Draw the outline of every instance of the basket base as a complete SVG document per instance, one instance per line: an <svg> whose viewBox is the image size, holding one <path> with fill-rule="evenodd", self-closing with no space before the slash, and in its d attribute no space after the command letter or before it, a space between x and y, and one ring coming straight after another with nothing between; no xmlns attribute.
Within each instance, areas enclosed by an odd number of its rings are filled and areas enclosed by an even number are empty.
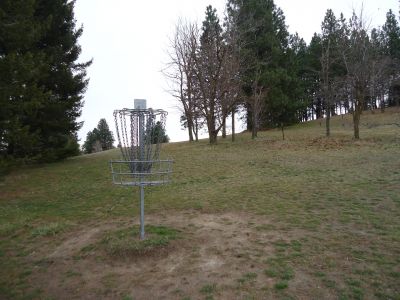
<svg viewBox="0 0 400 300"><path fill-rule="evenodd" d="M122 182L114 182L116 181L112 182L116 185L129 186L156 186L166 184L170 181L159 181L141 182L137 182L133 181L129 182L130 181Z"/></svg>
<svg viewBox="0 0 400 300"><path fill-rule="evenodd" d="M172 160L165 160L143 161L128 161L119 160L115 161L110 161L111 172L113 181L113 183L117 185L128 186L156 186L166 184L170 181L170 176L172 172ZM146 166L145 170L143 170L143 166Z"/></svg>

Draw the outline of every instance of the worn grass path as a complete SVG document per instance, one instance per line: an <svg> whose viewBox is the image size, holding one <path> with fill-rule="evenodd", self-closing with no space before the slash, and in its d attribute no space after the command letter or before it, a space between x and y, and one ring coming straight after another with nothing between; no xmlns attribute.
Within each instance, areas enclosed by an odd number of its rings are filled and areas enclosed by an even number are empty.
<svg viewBox="0 0 400 300"><path fill-rule="evenodd" d="M126 274L136 278L137 258L116 262L97 246L106 235L120 227L128 226L133 219L137 222L138 210L136 190L112 186L108 165L109 159L118 157L118 150L72 158L60 163L22 168L11 173L0 181L0 299L28 298L110 298L233 299L293 298L298 299L322 298L341 299L400 299L400 110L392 109L385 113L363 114L361 121L361 141L352 140L351 116L332 118L332 138L324 138L324 124L315 121L286 129L286 140L282 142L279 130L261 132L255 141L247 134L239 134L236 143L221 140L217 146L209 146L204 140L197 143L172 143L163 148L164 155L175 159L173 182L165 187L146 188L146 215L150 224L169 226L178 230L181 236L159 255L146 256L143 267L152 286L136 279L126 280ZM152 271L151 265L158 262L171 268ZM51 256L59 250L64 256ZM174 261L180 268L169 266ZM91 277L90 272L98 274Z"/></svg>

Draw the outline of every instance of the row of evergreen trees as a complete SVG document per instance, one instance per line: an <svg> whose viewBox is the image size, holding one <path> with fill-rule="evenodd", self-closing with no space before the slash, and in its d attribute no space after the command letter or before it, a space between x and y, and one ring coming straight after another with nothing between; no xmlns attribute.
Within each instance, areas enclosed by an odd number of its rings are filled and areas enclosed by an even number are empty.
<svg viewBox="0 0 400 300"><path fill-rule="evenodd" d="M283 129L286 125L318 118L326 118L327 135L330 136L329 121L332 115L349 112L353 114L354 128L354 137L359 138L358 124L363 110L399 105L400 91L400 30L397 18L391 10L387 14L386 23L380 28L369 29L362 14L354 12L348 20L342 14L337 18L329 8L320 27L320 33L315 33L309 45L297 34L290 34L285 23L284 12L274 4L273 0L227 0L227 12L222 25L215 9L209 6L201 29L194 23L179 20L174 37L171 41L170 63L165 72L171 83L171 92L182 104L183 115L181 119L182 124L188 128L189 140L197 139L199 127L207 126L211 143L216 142L217 135L221 130L223 138L226 134L226 118L240 110L245 112L248 129L252 130L252 136L256 138L258 129L268 127L279 127ZM232 128L234 138L234 117Z"/></svg>
<svg viewBox="0 0 400 300"><path fill-rule="evenodd" d="M81 63L77 62L81 49L77 42L82 33L82 28L77 28L73 12L75 1L63 0L1 0L0 6L0 164L10 160L37 161L53 161L80 153L77 141L77 132L82 125L76 120L80 116L83 103L82 98L88 83L86 76L86 68L90 65L91 61Z"/></svg>
<svg viewBox="0 0 400 300"><path fill-rule="evenodd" d="M97 127L87 133L86 139L82 147L84 152L84 153L88 154L96 152L108 150L114 148L113 144L115 140L113 134L110 130L106 121L103 117L98 123Z"/></svg>
<svg viewBox="0 0 400 300"><path fill-rule="evenodd" d="M115 140L113 134L104 118L101 118L97 126L97 127L87 133L86 139L82 147L84 153L88 154L108 150L114 148L113 144ZM146 131L145 139L150 138L150 144L163 143L169 143L169 138L165 130L164 126L158 121L153 125L147 133Z"/></svg>

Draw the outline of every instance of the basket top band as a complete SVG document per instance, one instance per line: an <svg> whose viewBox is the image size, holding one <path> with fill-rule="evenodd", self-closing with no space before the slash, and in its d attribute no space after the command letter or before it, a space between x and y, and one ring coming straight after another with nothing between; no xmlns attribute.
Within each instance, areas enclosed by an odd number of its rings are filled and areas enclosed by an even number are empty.
<svg viewBox="0 0 400 300"><path fill-rule="evenodd" d="M160 109L151 109L153 108L145 109L134 109L124 108L120 110L114 110L114 115L118 114L125 115L145 114L157 115L164 114L162 115L166 115L168 114L167 111Z"/></svg>

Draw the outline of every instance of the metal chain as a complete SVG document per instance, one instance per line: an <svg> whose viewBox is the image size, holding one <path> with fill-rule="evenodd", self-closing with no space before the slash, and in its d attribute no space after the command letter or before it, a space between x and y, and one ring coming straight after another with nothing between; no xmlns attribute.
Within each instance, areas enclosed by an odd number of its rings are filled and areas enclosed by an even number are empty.
<svg viewBox="0 0 400 300"><path fill-rule="evenodd" d="M121 123L123 140L124 144L124 148L125 156L127 156L123 158L126 160L130 160L129 153L129 144L127 132L126 120L125 116L124 111L120 111L120 119Z"/></svg>
<svg viewBox="0 0 400 300"><path fill-rule="evenodd" d="M165 131L166 115L168 114L164 111L158 110L140 110L125 109L114 111L114 119L116 127L118 140L123 158L126 161L142 160L149 161L153 161L158 160L160 152L162 135ZM149 170L151 167L151 163L142 166L142 170ZM155 129L157 125L161 128ZM144 135L141 138L140 134Z"/></svg>

